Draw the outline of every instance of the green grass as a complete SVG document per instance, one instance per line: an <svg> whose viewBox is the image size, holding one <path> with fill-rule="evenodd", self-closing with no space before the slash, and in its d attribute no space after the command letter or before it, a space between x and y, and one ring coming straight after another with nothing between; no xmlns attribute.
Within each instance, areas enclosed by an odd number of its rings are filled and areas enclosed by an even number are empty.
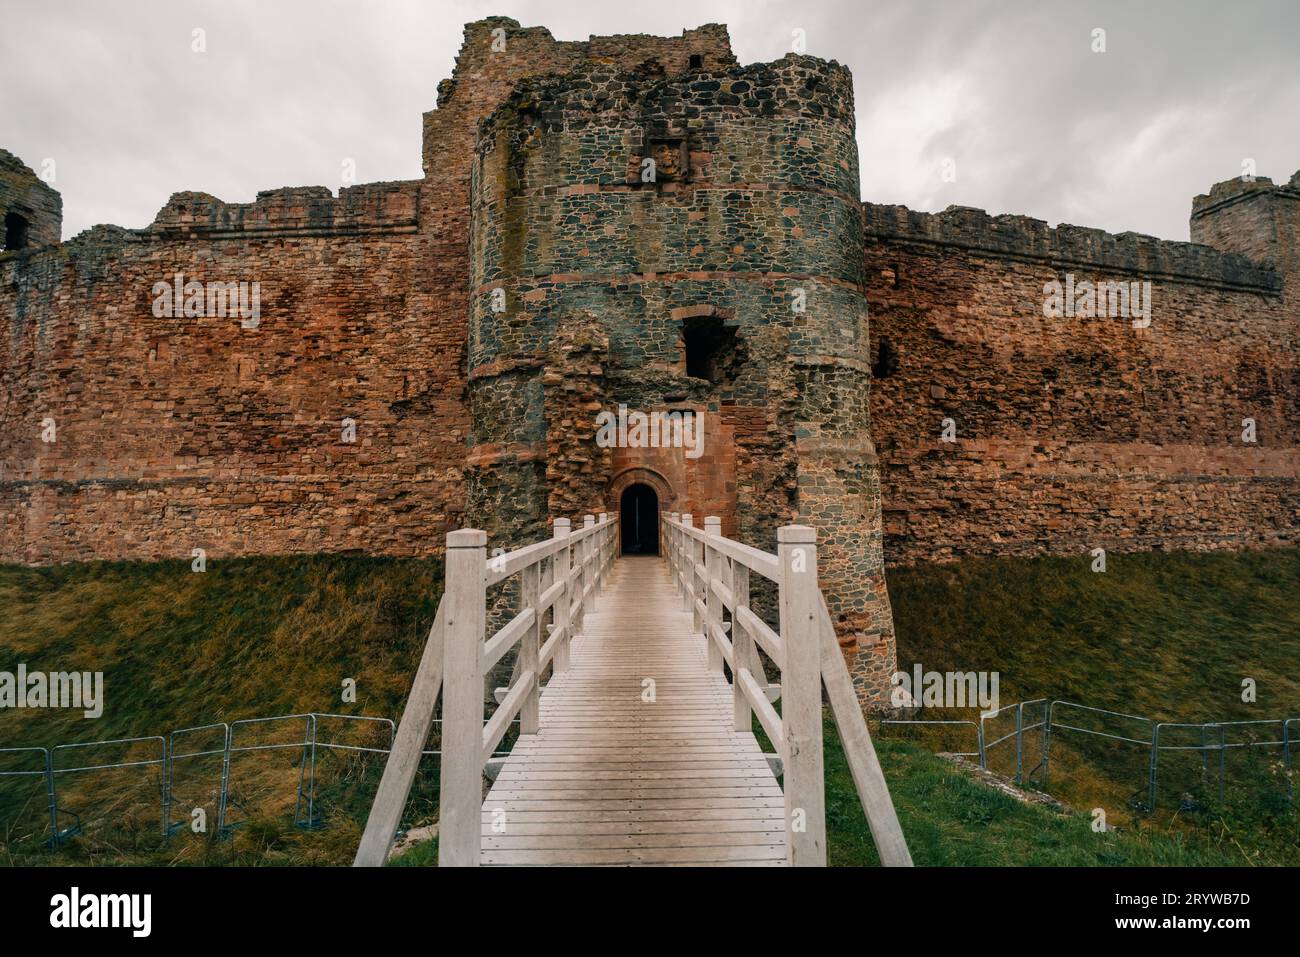
<svg viewBox="0 0 1300 957"><path fill-rule="evenodd" d="M1211 838L1149 831L1093 832L1089 816L1078 813L1061 813L1047 806L1026 804L974 779L951 762L911 743L877 740L877 750L914 863L919 866L1089 866L1224 865L1241 862L1235 854L1223 851ZM828 858L831 866L876 866L879 860L832 722L825 722L826 747Z"/></svg>
<svg viewBox="0 0 1300 957"><path fill-rule="evenodd" d="M1106 573L1091 572L1091 558L973 559L956 564L899 569L888 575L897 631L900 671L919 661L927 671L997 671L1002 705L1037 698L1059 699L1168 722L1195 723L1300 717L1300 549L1238 553L1146 553L1108 556ZM1285 798L1287 779L1279 748L1230 751L1221 801L1214 760L1207 774L1197 752L1162 752L1157 814L1136 813L1130 799L1145 796L1149 748L1062 732L1053 738L1050 791L1081 809L1103 808L1113 825L1206 840L1239 863L1300 863L1300 816ZM1066 721L1139 738L1150 735L1150 727L1139 722L1085 716L1075 712ZM1012 749L1005 744L990 754L990 765L1009 771L1014 762ZM1257 701L1242 701L1243 680L1255 682ZM944 746L970 748L970 734L960 744L950 735ZM1166 739L1177 744L1201 743L1196 737ZM945 712L938 716L971 718L974 714ZM1009 715L997 733L1013 728ZM1270 726L1270 737L1280 738L1280 727ZM1030 769L1039 755L1031 747Z"/></svg>
<svg viewBox="0 0 1300 957"><path fill-rule="evenodd" d="M0 565L0 669L13 671L21 661L32 671L104 671L103 717L88 721L78 710L7 710L0 726L0 747L37 746L151 735L207 723L314 711L398 717L441 592L441 562L334 556L252 558L209 562L206 573L193 573L188 563L89 563L38 569ZM321 752L321 813L336 816L327 830L306 834L288 827L298 780L298 750L239 755L232 762L232 790L243 801L249 821L230 843L192 834L159 840L159 769L128 769L59 776L60 806L82 814L87 832L53 859L70 862L148 861L296 863L321 860L321 852L351 831L352 850L359 835L357 823L383 762L377 756ZM50 856L36 847L46 802L34 779L0 778L0 861L6 854ZM204 758L177 770L177 797L206 807L213 831L220 759ZM247 742L287 741L303 734L303 723L247 730ZM146 757L147 748L65 753L61 761ZM356 703L342 701L343 680L356 679ZM373 743L357 731L330 729L351 743ZM324 858L339 861L352 852L341 846ZM411 813L432 817L428 803Z"/></svg>
<svg viewBox="0 0 1300 957"><path fill-rule="evenodd" d="M1300 715L1300 549L1234 553L1148 553L1108 555L1106 573L1090 572L1091 558L971 559L955 564L893 570L887 576L897 632L900 670L919 662L928 670L999 671L1003 703L1048 696L1169 721L1211 721ZM1242 679L1256 680L1259 700L1252 705L1241 701Z"/></svg>
<svg viewBox="0 0 1300 957"><path fill-rule="evenodd" d="M0 748L155 734L202 723L309 711L398 716L441 590L438 562L307 555L215 561L200 575L183 563L95 563L40 569L0 566L0 669L104 670L107 704L99 721L56 710L5 712L0 725ZM1226 555L1111 555L1108 573L1094 576L1085 559L983 560L890 573L902 665L919 660L930 670L999 670L1003 702L1048 695L1172 719L1300 714L1299 552L1281 551ZM375 756L321 756L319 807L327 827L309 832L292 828L296 752L241 755L231 776L248 816L230 842L184 832L164 841L158 836L156 768L60 777L61 806L82 811L87 833L55 854L38 846L44 796L15 778L0 781L0 863L344 864L350 862L383 760ZM1263 809L1253 816L1199 815L1166 827L1134 819L1119 832L1094 833L1086 817L1012 799L916 745L877 736L880 755L915 861L925 865L1262 864L1300 861L1292 808ZM827 725L828 848L833 865L870 865L876 856L832 727ZM1052 757L1101 797L1073 802L1081 809L1124 801L1125 789L1064 745ZM436 767L422 770L407 823L424 825L436 817ZM178 776L178 796L210 807L212 766L188 781ZM436 862L436 841L414 847L393 864L413 867ZM1259 704L1240 702L1240 676L1257 679ZM339 698L344 677L357 680L356 704Z"/></svg>

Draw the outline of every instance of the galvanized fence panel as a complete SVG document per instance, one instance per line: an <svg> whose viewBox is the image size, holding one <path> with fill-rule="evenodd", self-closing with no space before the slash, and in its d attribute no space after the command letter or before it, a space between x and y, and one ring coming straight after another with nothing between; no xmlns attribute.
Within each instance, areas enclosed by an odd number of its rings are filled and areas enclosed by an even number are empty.
<svg viewBox="0 0 1300 957"><path fill-rule="evenodd" d="M62 809L58 802L58 776L140 768L158 767L159 771L157 786L159 797L159 811L162 834L168 833L163 796L167 764L167 740L161 736L143 736L58 745L50 749L50 769L53 793L51 818L52 826L52 842L56 845L64 839L82 832L84 815L70 808ZM92 749L114 747L126 752L119 757L126 759L99 763L87 763L93 758L80 758L72 767L59 767L59 755L78 751L79 755ZM75 822L65 828L60 821L60 812L73 817ZM152 755L155 742L158 749L156 758L152 756L132 759L134 754L142 752Z"/></svg>
<svg viewBox="0 0 1300 957"><path fill-rule="evenodd" d="M168 735L168 759L163 798L164 808L163 812L169 835L189 825L190 821L174 821L174 810L177 803L191 810L208 807L204 801L177 797L175 785L178 767L182 769L181 780L193 788L202 788L205 780L201 769L208 768L207 785L215 785L212 804L219 811L228 785L229 767L229 724L223 722L175 730ZM199 738L207 743L187 743L191 738ZM187 789L186 794L194 793Z"/></svg>
<svg viewBox="0 0 1300 957"><path fill-rule="evenodd" d="M21 809L18 817L4 822L3 832L4 844L9 847L16 841L24 840L22 829L22 813L34 807L33 800L43 793L43 807L33 816L40 820L39 830L49 829L48 842L53 843L57 832L55 788L49 749L41 747L21 747L17 748L0 748L0 780L0 796L7 792L12 795L8 801ZM19 764L28 763L33 767L15 769L7 766L10 760L11 755ZM36 819L30 822L33 837L38 833ZM25 762L19 755L36 759Z"/></svg>
<svg viewBox="0 0 1300 957"><path fill-rule="evenodd" d="M305 793L314 733L314 717L308 713L239 720L231 723L227 739L228 767L226 785L223 790L218 819L218 834L228 837L232 831L250 817L249 807L253 797L234 798L234 765L237 755L281 751L297 752L298 781L293 816L294 825L302 825ZM301 724L301 736L287 741L272 740L249 744L238 744L240 730L245 728L245 736L253 729L263 730L271 728L271 733L287 723ZM240 812L244 817L237 821L230 820L232 808Z"/></svg>
<svg viewBox="0 0 1300 957"><path fill-rule="evenodd" d="M1055 769L1059 780L1062 761L1084 759L1101 768L1110 780L1133 782L1129 804L1145 814L1154 812L1162 800L1182 813L1239 798L1254 800L1270 794L1294 802L1295 753L1300 735L1300 718L1196 723L1158 722L1146 717L1059 700L1036 699L1008 705L980 715L978 724L962 719L883 719L881 733L908 734L939 749L979 759L981 766L1012 778L1017 784L1036 783L1046 789L1052 784L1054 742L1057 746ZM952 730L972 726L977 752L964 752L936 744L935 729Z"/></svg>
<svg viewBox="0 0 1300 957"><path fill-rule="evenodd" d="M1044 770L1047 751L1047 699L1037 699L1032 701L1010 704L980 715L981 736L984 750L983 767L1012 778L1017 785L1024 784L1027 779L1033 779Z"/></svg>

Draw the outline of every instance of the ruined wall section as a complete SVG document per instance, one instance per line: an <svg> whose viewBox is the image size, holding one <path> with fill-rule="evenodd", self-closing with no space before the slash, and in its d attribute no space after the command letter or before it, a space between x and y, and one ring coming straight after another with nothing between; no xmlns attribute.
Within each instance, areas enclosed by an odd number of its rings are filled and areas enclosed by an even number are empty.
<svg viewBox="0 0 1300 957"><path fill-rule="evenodd" d="M667 76L594 63L557 80L522 84L481 127L473 185L472 294L469 361L473 432L470 507L482 500L481 518L506 537L546 521L550 488L581 489L584 501L605 494L607 511L615 511L625 472L652 474L664 508L722 517L724 533L772 548L777 526L797 520L815 525L821 534L823 579L857 677L869 697L881 693L893 664L892 631L880 560L879 494L866 397L869 381L851 79L842 66L789 55L776 63ZM645 412L691 409L706 422L704 455L693 462L681 450L617 449L606 466L603 449L552 461L538 478L557 398L545 366L557 330L595 323L608 347L603 401ZM708 321L731 342L725 370L711 380L688 374L685 344L690 322ZM654 181L644 178L645 159L656 161ZM514 514L499 508L508 499L520 507ZM489 461L479 447L500 453Z"/></svg>
<svg viewBox="0 0 1300 957"><path fill-rule="evenodd" d="M4 396L1 557L19 562L185 557L196 547L210 554L359 550L395 554L426 554L454 518L460 495L465 420L460 375L461 333L456 323L442 324L428 296L417 292L418 183L390 183L344 189L336 199L323 187L261 193L254 204L230 205L201 194L177 194L148 229L134 232L103 226L40 254L0 259L0 313L8 318L0 346ZM245 283L259 315L220 313L205 290L212 283ZM157 316L158 283L178 286L180 313ZM183 305L197 289L197 315L185 315Z"/></svg>
<svg viewBox="0 0 1300 957"><path fill-rule="evenodd" d="M62 197L16 156L4 149L0 149L0 253L10 249L27 248L31 249L58 243L61 239L62 211Z"/></svg>
<svg viewBox="0 0 1300 957"><path fill-rule="evenodd" d="M872 411L882 466L887 563L906 564L988 554L1081 554L1098 547L1116 550L1233 548L1293 544L1300 526L1300 458L1296 450L1300 403L1295 300L1285 293L1291 276L1273 264L1201 245L1063 226L957 207L934 215L866 204L866 265L876 364ZM1044 317L1045 283L1077 280L1152 282L1151 325L1135 329L1128 317ZM1239 235L1215 245L1257 254L1256 238ZM1254 418L1258 442L1242 442L1244 418ZM945 418L956 427L956 442L940 440Z"/></svg>

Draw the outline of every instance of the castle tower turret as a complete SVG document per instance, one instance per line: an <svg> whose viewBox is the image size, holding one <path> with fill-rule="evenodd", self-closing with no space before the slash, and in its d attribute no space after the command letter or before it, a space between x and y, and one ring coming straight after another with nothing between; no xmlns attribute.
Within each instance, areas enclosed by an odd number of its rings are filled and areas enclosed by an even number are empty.
<svg viewBox="0 0 1300 957"><path fill-rule="evenodd" d="M892 628L882 571L879 484L868 413L869 371L861 221L851 79L845 67L792 54L774 63L709 71L648 61L634 72L594 61L561 78L526 80L480 127L471 192L470 517L506 539L536 537L548 517L596 509L623 515L625 545L647 496L660 509L721 516L723 533L770 546L779 525L798 520L819 528L823 583L865 697L881 701L894 665ZM699 445L599 435L602 416L692 416Z"/></svg>
<svg viewBox="0 0 1300 957"><path fill-rule="evenodd" d="M43 181L17 157L4 149L0 149L0 253L55 244L61 240L62 202L60 194Z"/></svg>
<svg viewBox="0 0 1300 957"><path fill-rule="evenodd" d="M1191 240L1223 251L1239 253L1257 262L1274 266L1282 276L1290 299L1300 292L1300 172L1296 172L1287 184L1275 185L1268 177L1258 177L1248 180L1238 178L1215 184L1209 193L1195 197L1190 222Z"/></svg>

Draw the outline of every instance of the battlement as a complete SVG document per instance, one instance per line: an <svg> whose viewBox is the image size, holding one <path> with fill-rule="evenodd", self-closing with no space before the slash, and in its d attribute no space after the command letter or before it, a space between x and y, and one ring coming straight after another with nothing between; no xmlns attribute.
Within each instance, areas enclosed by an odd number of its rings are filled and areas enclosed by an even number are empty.
<svg viewBox="0 0 1300 957"><path fill-rule="evenodd" d="M699 68L672 75L657 61L651 60L630 71L617 61L591 60L560 76L539 75L522 79L503 103L479 124L480 144L486 144L500 125L517 123L522 113L543 133L583 129L594 115L611 115L632 111L661 114L665 122L685 127L708 112L710 121L744 116L817 118L832 122L852 122L854 113L851 71L836 62L792 53L776 61L710 70Z"/></svg>
<svg viewBox="0 0 1300 957"><path fill-rule="evenodd" d="M327 187L290 187L259 192L253 203L241 204L226 203L209 194L198 192L174 193L150 226L139 232L142 238L224 234L257 234L291 232L323 235L372 231L398 231L416 228L418 221L418 180L374 183L342 188L336 198Z"/></svg>
<svg viewBox="0 0 1300 957"><path fill-rule="evenodd" d="M1274 185L1270 177L1256 177L1249 179L1238 177L1212 185L1210 193L1197 195L1193 200L1192 219L1203 217L1224 206L1267 196L1274 196L1300 200L1300 171L1296 171L1287 184Z"/></svg>
<svg viewBox="0 0 1300 957"><path fill-rule="evenodd" d="M1132 232L1114 234L1098 229L1065 225L1051 227L1044 221L1021 215L991 215L980 209L952 205L940 213L918 212L903 206L863 203L864 228L868 241L934 244L999 258L1044 262L1061 267L1073 267L1139 275L1147 278L1198 283L1278 294L1282 288L1282 278L1273 267L1204 243L1171 241Z"/></svg>
<svg viewBox="0 0 1300 957"><path fill-rule="evenodd" d="M567 73L585 63L619 64L628 69L641 65L653 70L652 63L667 73L726 68L736 63L726 25L714 23L683 31L680 37L662 37L643 34L591 36L585 41L557 41L546 27L522 27L517 20L506 17L491 17L465 25L463 46L458 54L453 76L439 84L438 109L450 106L463 79L478 82L493 78L494 54L509 52L511 56L499 58L517 80L529 75Z"/></svg>

